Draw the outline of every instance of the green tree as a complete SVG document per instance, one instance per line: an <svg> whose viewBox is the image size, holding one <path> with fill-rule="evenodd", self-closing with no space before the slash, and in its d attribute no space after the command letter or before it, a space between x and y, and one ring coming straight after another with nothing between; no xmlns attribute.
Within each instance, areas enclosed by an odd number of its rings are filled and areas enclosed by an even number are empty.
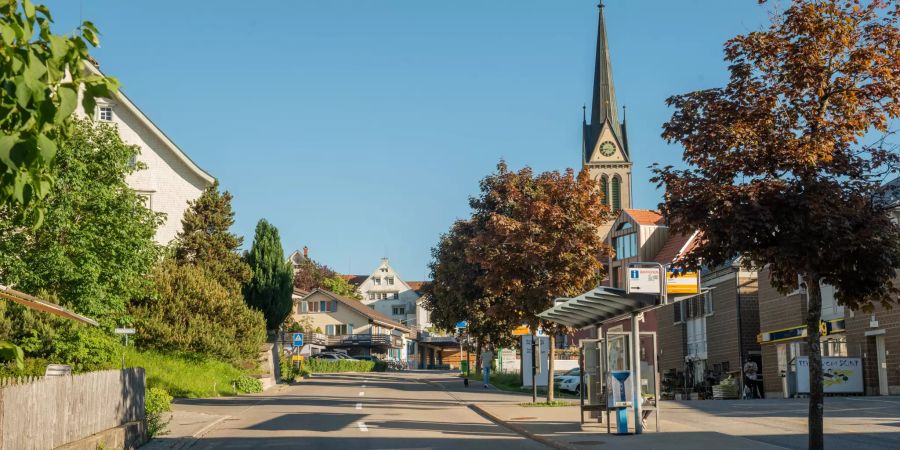
<svg viewBox="0 0 900 450"><path fill-rule="evenodd" d="M261 313L250 309L245 303L241 294L225 287L204 268L193 264L179 265L171 258L166 258L152 271L153 293L133 300L131 309L138 332L136 338L139 345L170 351L182 351L210 355L236 364L248 360L255 360L265 339L265 322Z"/></svg>
<svg viewBox="0 0 900 450"><path fill-rule="evenodd" d="M687 169L656 168L656 180L667 187L662 210L670 220L672 232L702 232L703 242L688 256L689 266L717 266L739 253L755 267L769 266L772 284L784 292L792 288L800 275L807 294L806 339L810 356L809 449L824 447L823 424L824 400L820 342L821 284L835 286L838 302L852 309L868 309L874 304L892 305L898 291L891 281L900 265L900 227L891 222L879 193L880 182L900 165L900 157L881 135L888 132L888 123L900 115L900 31L897 26L900 2L825 0L794 0L784 13L777 15L768 29L733 38L724 45L731 76L727 86L674 96L666 102L676 110L664 127L664 139L682 144Z"/></svg>
<svg viewBox="0 0 900 450"><path fill-rule="evenodd" d="M105 326L118 325L126 312L126 305L130 298L140 295L146 286L144 276L158 259L160 250L154 239L161 217L146 208L144 200L128 186L125 180L127 175L142 167L129 163L138 152L138 147L125 144L114 127L77 119L70 134L61 142L53 169L59 176L56 184L44 200L47 212L43 226L37 229L26 228L19 225L11 206L0 207L0 274L5 284L15 285L23 291L36 293L45 292L73 310L97 319Z"/></svg>
<svg viewBox="0 0 900 450"><path fill-rule="evenodd" d="M244 296L248 305L262 312L266 320L267 329L276 329L284 320L290 312L292 306L293 272L291 264L285 260L278 229L262 218L256 226L254 241L250 250L244 254L244 259L251 266L252 279L244 286Z"/></svg>
<svg viewBox="0 0 900 450"><path fill-rule="evenodd" d="M88 46L98 46L98 31L90 21L84 21L78 29L79 35L66 36L51 33L52 18L46 6L33 4L30 0L2 0L0 4L0 85L5 86L0 92L0 169L0 207L9 206L6 213L14 213L19 219L28 214L35 225L42 223L44 209L29 208L50 193L59 165L54 163L58 149L58 141L68 135L72 130L68 120L76 109L80 94L83 108L90 115L94 113L96 97L112 97L119 83L113 78L90 74L84 67L89 63Z"/></svg>
<svg viewBox="0 0 900 450"><path fill-rule="evenodd" d="M189 207L182 220L182 231L177 235L174 247L175 261L180 265L195 265L204 269L221 284L233 292L240 292L242 286L250 280L250 268L243 260L238 252L244 238L230 232L235 219L231 204L232 196L228 191L220 192L217 180L213 185L208 187L199 198L189 203Z"/></svg>
<svg viewBox="0 0 900 450"><path fill-rule="evenodd" d="M321 287L334 293L351 299L362 300L362 296L358 291L356 287L351 284L339 275L333 275L333 276L322 279Z"/></svg>

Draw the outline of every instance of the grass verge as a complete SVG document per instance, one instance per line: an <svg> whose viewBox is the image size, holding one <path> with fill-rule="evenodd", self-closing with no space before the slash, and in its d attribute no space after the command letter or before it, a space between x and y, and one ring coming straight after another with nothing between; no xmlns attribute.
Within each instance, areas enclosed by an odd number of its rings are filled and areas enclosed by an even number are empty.
<svg viewBox="0 0 900 450"><path fill-rule="evenodd" d="M239 394L232 388L232 383L244 375L243 371L227 363L211 358L198 355L179 353L166 353L153 350L139 351L131 347L126 350L125 361L128 367L145 367L148 388L158 387L167 390L173 397L186 398L195 398Z"/></svg>
<svg viewBox="0 0 900 450"><path fill-rule="evenodd" d="M499 390L511 392L530 394L532 391L530 387L522 387L522 381L518 373L500 373L492 372L490 376L490 383ZM578 398L577 396L560 391L558 387L554 386L554 396L561 398ZM545 387L537 387L538 395L546 395L547 391ZM470 378L470 380L481 381L480 377L476 378Z"/></svg>

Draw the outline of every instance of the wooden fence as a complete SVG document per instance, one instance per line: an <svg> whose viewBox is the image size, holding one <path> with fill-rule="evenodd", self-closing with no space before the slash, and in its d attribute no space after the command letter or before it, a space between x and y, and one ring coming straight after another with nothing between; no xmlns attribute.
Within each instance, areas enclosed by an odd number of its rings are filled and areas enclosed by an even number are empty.
<svg viewBox="0 0 900 450"><path fill-rule="evenodd" d="M0 389L0 450L51 449L130 422L144 421L145 372L141 367L121 370L94 372L72 376L48 377L30 383L14 385Z"/></svg>
<svg viewBox="0 0 900 450"><path fill-rule="evenodd" d="M18 377L0 377L0 389L11 386L16 385L28 384L39 381L44 377L36 376L20 376Z"/></svg>

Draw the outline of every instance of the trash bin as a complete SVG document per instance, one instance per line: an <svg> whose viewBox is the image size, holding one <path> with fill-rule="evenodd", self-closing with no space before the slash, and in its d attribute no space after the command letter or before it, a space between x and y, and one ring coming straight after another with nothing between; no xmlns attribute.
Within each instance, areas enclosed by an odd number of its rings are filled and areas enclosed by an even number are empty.
<svg viewBox="0 0 900 450"><path fill-rule="evenodd" d="M467 361L461 361L460 364L460 373L467 376L469 373L469 362Z"/></svg>

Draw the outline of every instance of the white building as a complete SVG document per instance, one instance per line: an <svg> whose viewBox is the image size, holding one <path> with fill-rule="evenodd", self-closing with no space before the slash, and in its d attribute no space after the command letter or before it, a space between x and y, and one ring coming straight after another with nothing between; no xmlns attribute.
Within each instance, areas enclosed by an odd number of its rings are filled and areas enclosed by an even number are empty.
<svg viewBox="0 0 900 450"><path fill-rule="evenodd" d="M147 199L149 209L166 214L164 223L157 228L156 241L164 245L172 241L181 229L181 222L189 201L196 199L216 180L196 164L167 136L129 99L120 91L115 99L98 99L94 120L115 124L123 142L140 147L140 153L136 159L145 165L145 169L137 171L128 176L126 181L132 188ZM88 71L94 74L100 74L99 68L88 64Z"/></svg>
<svg viewBox="0 0 900 450"><path fill-rule="evenodd" d="M428 311L422 307L422 297L419 291L426 282L420 281L404 282L390 265L387 258L382 258L381 262L374 272L368 276L352 275L343 276L352 284L357 285L357 289L363 298L362 303L369 306L382 313L407 326L422 330L431 326Z"/></svg>

